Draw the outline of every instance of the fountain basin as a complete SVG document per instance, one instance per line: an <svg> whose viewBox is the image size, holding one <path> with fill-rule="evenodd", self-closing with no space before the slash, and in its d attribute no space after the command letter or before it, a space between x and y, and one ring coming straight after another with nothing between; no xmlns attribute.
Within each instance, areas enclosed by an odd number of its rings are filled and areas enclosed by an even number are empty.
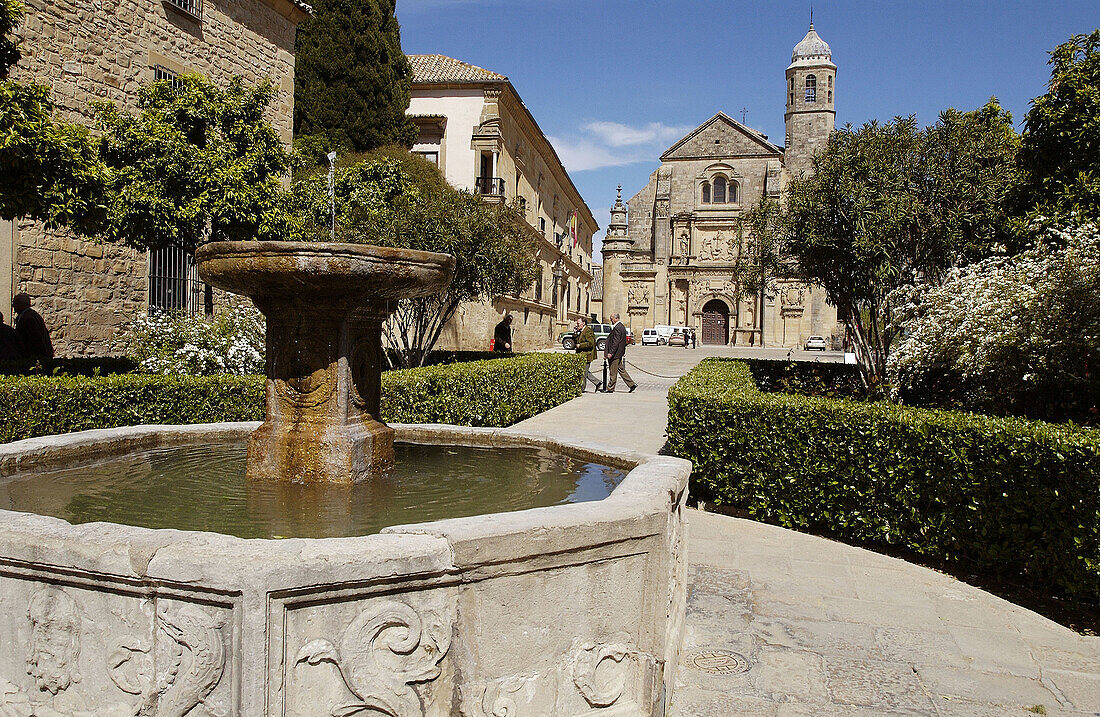
<svg viewBox="0 0 1100 717"><path fill-rule="evenodd" d="M379 475L394 463L393 431L379 420L382 360L381 327L400 299L437 293L450 284L456 260L450 255L404 249L339 243L233 241L207 243L196 250L197 271L203 280L222 289L249 297L266 318L266 421L248 438L248 477L253 480L352 483Z"/></svg>
<svg viewBox="0 0 1100 717"><path fill-rule="evenodd" d="M329 715L344 714L433 715L662 715L671 697L684 605L682 510L690 467L687 461L583 444L568 446L513 430L426 426L394 426L399 440L416 443L494 447L539 446L631 470L611 495L604 500L386 528L381 534L352 538L248 540L215 533L146 529L107 523L72 524L53 518L0 510L0 708L23 705L50 707L63 714L134 715L143 704L156 715ZM243 440L257 423L113 429L39 438L0 446L0 477L166 445Z"/></svg>

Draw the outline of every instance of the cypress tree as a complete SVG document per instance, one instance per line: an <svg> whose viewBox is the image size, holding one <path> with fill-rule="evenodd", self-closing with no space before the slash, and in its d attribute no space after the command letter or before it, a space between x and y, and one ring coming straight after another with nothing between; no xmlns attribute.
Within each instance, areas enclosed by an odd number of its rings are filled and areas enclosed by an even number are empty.
<svg viewBox="0 0 1100 717"><path fill-rule="evenodd" d="M310 144L328 149L339 147L359 152L366 151L388 144L411 146L416 136L416 126L404 115L409 103L411 68L401 48L399 24L395 16L395 0L317 0L314 4L315 14L300 25L297 32L294 130L297 138L311 138Z"/></svg>

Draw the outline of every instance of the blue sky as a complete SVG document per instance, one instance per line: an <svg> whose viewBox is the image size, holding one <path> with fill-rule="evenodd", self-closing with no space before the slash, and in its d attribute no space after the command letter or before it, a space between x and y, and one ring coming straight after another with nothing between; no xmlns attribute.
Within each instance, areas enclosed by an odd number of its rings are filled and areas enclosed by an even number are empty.
<svg viewBox="0 0 1100 717"><path fill-rule="evenodd" d="M665 148L720 110L741 119L779 144L783 144L784 74L793 47L807 31L810 1L618 0L397 0L405 52L445 54L508 76L560 156L604 232L618 182L627 198L644 185ZM814 4L814 28L831 47L837 68L837 125L915 114L921 124L931 124L944 108L974 109L994 94L1012 114L1019 130L1031 99L1044 92L1049 78L1048 52L1073 34L1088 33L1100 25L1100 3L1094 0L1056 2L986 1L817 0Z"/></svg>

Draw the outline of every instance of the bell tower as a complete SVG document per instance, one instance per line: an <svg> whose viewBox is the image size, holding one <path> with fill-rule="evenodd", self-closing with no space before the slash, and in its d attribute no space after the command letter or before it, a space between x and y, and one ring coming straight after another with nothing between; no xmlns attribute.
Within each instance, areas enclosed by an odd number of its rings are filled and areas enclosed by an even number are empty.
<svg viewBox="0 0 1100 717"><path fill-rule="evenodd" d="M793 49L791 64L786 68L787 98L785 118L786 131L784 164L793 177L812 171L812 156L823 148L835 126L835 79L837 67L831 60L831 48L816 33L811 19L808 33Z"/></svg>

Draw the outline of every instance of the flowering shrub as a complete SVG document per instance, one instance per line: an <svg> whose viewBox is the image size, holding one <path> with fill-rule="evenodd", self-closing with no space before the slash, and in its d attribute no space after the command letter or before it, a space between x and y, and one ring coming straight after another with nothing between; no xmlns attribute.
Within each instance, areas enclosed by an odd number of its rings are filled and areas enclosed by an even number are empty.
<svg viewBox="0 0 1100 717"><path fill-rule="evenodd" d="M211 317L178 313L157 313L137 319L128 333L128 354L143 372L167 375L263 374L265 359L265 324L262 314L247 302L232 301L228 307Z"/></svg>
<svg viewBox="0 0 1100 717"><path fill-rule="evenodd" d="M1100 391L1100 375L1096 371L1100 357L1100 230L1093 224L1065 230L1049 229L1043 242L1015 257L993 257L950 272L941 286L917 285L894 292L890 300L898 308L900 335L888 361L887 372L897 398L904 402L954 407L1059 420L1071 419L1094 422Z"/></svg>

